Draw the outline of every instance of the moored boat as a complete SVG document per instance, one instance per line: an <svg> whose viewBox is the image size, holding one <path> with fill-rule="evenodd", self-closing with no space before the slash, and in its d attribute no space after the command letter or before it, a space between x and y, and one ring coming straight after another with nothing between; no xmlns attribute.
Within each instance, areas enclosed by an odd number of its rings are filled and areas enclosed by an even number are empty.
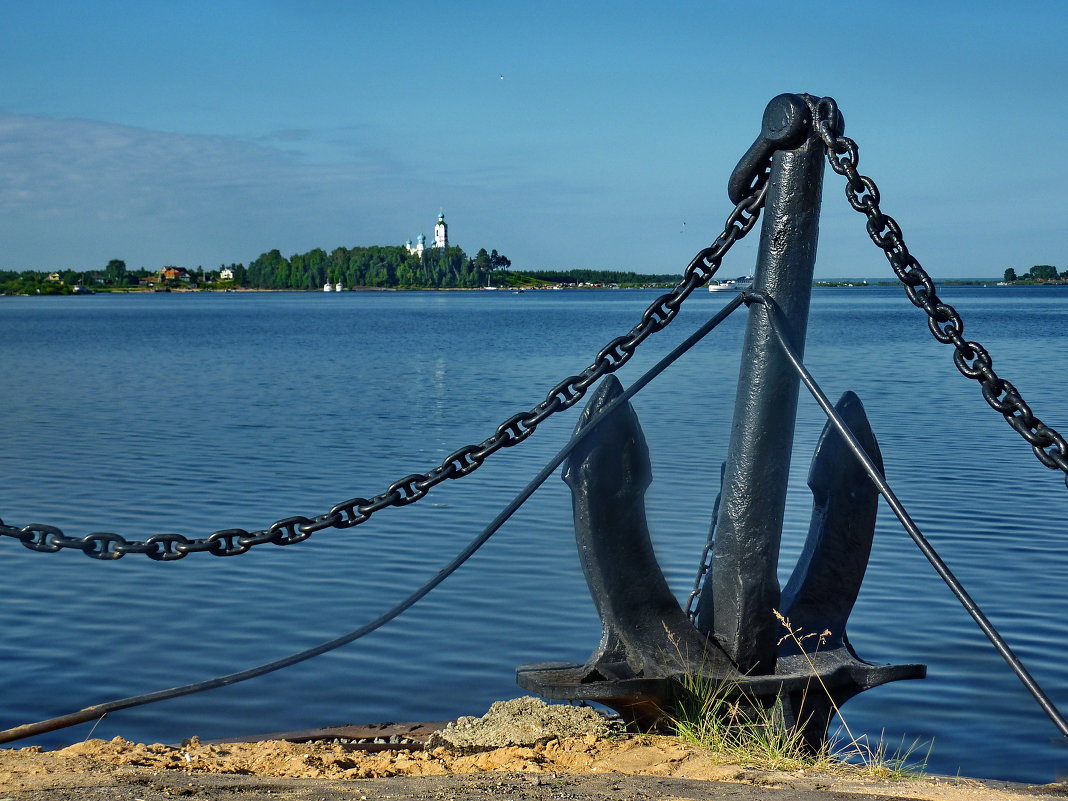
<svg viewBox="0 0 1068 801"><path fill-rule="evenodd" d="M712 292L727 291L745 291L752 288L754 279L753 276L741 276L736 279L729 279L719 282L710 282L708 286L708 291Z"/></svg>

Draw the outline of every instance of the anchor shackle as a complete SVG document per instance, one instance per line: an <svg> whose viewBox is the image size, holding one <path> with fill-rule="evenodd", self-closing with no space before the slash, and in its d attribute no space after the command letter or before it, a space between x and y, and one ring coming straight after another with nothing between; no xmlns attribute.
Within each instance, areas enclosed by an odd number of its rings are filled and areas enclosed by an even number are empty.
<svg viewBox="0 0 1068 801"><path fill-rule="evenodd" d="M800 146L813 131L813 121L819 99L811 95L784 93L773 98L768 104L763 114L761 130L757 138L738 162L728 182L728 195L731 201L737 204L750 195L755 187L758 177L768 170L773 153L778 150L789 150ZM835 133L840 136L844 130L844 123L839 112L835 121Z"/></svg>

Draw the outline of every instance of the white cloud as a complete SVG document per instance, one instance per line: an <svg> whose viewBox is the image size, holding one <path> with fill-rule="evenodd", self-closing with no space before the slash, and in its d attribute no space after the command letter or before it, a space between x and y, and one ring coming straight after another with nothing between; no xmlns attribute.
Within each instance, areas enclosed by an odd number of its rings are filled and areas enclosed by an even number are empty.
<svg viewBox="0 0 1068 801"><path fill-rule="evenodd" d="M287 149L230 137L176 134L99 122L0 113L0 231L4 241L3 266L16 269L48 264L79 265L118 255L132 264L199 263L249 259L272 247L297 249L322 244L353 244L362 235L376 242L405 220L394 211L404 194L420 183L395 160L370 151L341 163L309 164L291 145L311 135L292 130L273 137Z"/></svg>
<svg viewBox="0 0 1068 801"><path fill-rule="evenodd" d="M230 261L246 262L275 247L287 255L312 248L397 243L429 231L440 207L448 212L454 241L472 252L481 246L497 248L518 262L562 264L561 251L581 262L609 263L590 231L609 233L613 223L597 201L598 188L574 176L556 176L549 170L522 175L525 162L469 165L418 154L419 162L389 150L382 133L352 126L333 130L281 129L256 139L171 133L96 121L0 113L0 239L4 240L0 269L87 268L121 257L132 267L213 265Z"/></svg>

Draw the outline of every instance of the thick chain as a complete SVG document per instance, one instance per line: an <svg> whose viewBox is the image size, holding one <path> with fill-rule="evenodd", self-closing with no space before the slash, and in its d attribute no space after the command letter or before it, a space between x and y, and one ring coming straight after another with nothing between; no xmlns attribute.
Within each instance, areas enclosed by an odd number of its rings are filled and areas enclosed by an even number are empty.
<svg viewBox="0 0 1068 801"><path fill-rule="evenodd" d="M316 532L328 528L347 529L361 524L382 508L407 505L422 499L436 484L470 475L493 453L525 441L545 419L576 404L597 381L624 366L643 341L675 320L683 302L715 274L728 250L753 229L766 198L768 169L758 176L753 191L734 207L717 239L697 254L685 269L682 281L669 293L661 296L646 309L638 323L626 334L615 338L599 351L594 361L582 373L565 378L550 390L544 400L528 411L517 413L500 424L493 435L477 445L467 445L451 454L428 473L411 474L391 484L385 491L371 498L355 497L337 504L326 513L313 517L295 516L282 519L265 529L252 532L241 529L219 530L204 538L191 539L176 533L159 533L141 541L131 541L115 533L100 532L77 538L68 536L55 526L32 524L20 528L0 523L0 536L14 537L31 550L49 553L71 548L95 559L118 559L129 553L141 553L156 561L173 561L199 551L219 556L239 555L260 544L290 545L305 540Z"/></svg>
<svg viewBox="0 0 1068 801"><path fill-rule="evenodd" d="M884 252L910 301L926 313L931 334L941 343L954 345L954 363L962 375L980 382L984 399L1031 445L1036 456L1047 468L1063 470L1068 487L1068 443L1062 435L1035 416L1016 388L993 370L991 357L981 343L964 340L964 323L954 308L939 299L932 279L906 247L898 223L879 209L880 193L874 181L858 172L859 154L856 143L847 137L837 135L839 112L833 99L823 98L817 106L816 130L823 141L831 168L846 179L846 197L853 208L867 217L867 231L873 242Z"/></svg>

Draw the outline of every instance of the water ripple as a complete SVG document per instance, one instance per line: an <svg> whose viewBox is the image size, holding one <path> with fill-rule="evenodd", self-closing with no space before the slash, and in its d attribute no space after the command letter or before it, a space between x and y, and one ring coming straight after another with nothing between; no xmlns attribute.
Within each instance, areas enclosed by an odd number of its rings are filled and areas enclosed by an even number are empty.
<svg viewBox="0 0 1068 801"><path fill-rule="evenodd" d="M224 527L259 528L291 513L315 514L348 497L373 495L407 472L428 470L461 444L484 440L501 420L538 402L563 375L581 371L604 342L629 329L653 296L642 291L488 297L489 293L350 293L327 304L316 294L0 299L0 333L6 346L0 401L9 422L0 433L8 479L0 489L0 511L7 522L49 522L79 536L102 529L137 537L166 530L199 537ZM16 725L118 697L238 670L332 638L375 617L435 572L494 516L565 441L577 419L574 412L547 423L522 447L495 455L474 477L440 485L423 504L383 511L355 530L321 532L297 547L261 546L237 560L198 555L169 565L134 557L100 564L71 553L42 555L0 542L0 559L13 577L2 598L6 673L21 688L0 706L0 726ZM883 449L887 477L925 533L1061 706L1068 707L1068 662L1060 656L1068 574L1068 493L953 366L951 358L896 289L814 294L806 360L829 394L858 391ZM165 741L377 720L429 720L479 712L494 700L521 694L513 679L516 665L548 659L585 660L601 630L575 555L568 490L555 475L488 545L437 591L389 626L336 652L256 681L110 716L95 734ZM1055 731L883 506L865 584L850 622L850 641L866 660L928 663L929 679L888 685L851 700L842 711L855 733L935 740L929 768L944 773L1048 782L1065 758L1048 741ZM706 535L729 435L743 323L739 314L634 400L649 442L655 479L646 500L654 545L673 592L686 597ZM1068 375L1047 369L1068 359L1062 298L954 288L947 294L1043 420L1068 429ZM825 420L809 398L801 397L779 571L784 580L799 555L809 524L808 461ZM716 309L722 300L694 296L673 326L644 345L620 375L627 384ZM49 747L82 739L87 726L35 739Z"/></svg>

